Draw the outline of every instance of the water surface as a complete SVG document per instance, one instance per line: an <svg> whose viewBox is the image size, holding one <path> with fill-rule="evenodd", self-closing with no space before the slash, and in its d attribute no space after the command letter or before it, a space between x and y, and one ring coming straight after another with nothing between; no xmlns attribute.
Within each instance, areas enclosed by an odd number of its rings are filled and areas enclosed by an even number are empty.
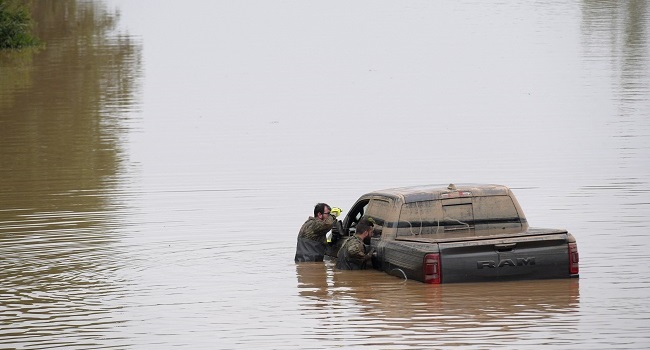
<svg viewBox="0 0 650 350"><path fill-rule="evenodd" d="M0 54L0 348L40 349L139 348L308 349L360 348L393 349L448 348L644 348L650 345L648 253L650 220L650 95L649 10L646 1L586 1L573 3L372 1L276 2L248 0L235 2L103 1L56 0L32 3L39 36L48 43L42 50ZM397 186L453 182L500 183L514 189L532 227L567 228L579 240L581 278L574 280L438 285L407 281L376 271L337 271L331 262L295 265L293 261L297 231L318 201L348 209L366 191Z"/></svg>

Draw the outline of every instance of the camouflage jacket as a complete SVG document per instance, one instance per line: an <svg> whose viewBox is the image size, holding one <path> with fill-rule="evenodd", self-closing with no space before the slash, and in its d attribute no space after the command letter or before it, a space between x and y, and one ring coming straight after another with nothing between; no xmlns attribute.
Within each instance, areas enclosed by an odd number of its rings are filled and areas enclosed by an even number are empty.
<svg viewBox="0 0 650 350"><path fill-rule="evenodd" d="M340 269L349 270L358 270L365 269L367 261L371 258L371 253L366 253L367 247L357 235L350 237L345 241L340 249L338 254L336 267Z"/></svg>
<svg viewBox="0 0 650 350"><path fill-rule="evenodd" d="M333 225L335 222L336 218L330 215L329 214L325 220L320 220L316 218L310 216L306 222L302 226L299 232L298 237L315 241L323 243L327 243L326 235L328 231L332 229Z"/></svg>
<svg viewBox="0 0 650 350"><path fill-rule="evenodd" d="M318 262L323 261L327 248L327 240L326 235L336 221L335 217L329 216L325 220L321 220L311 217L302 225L297 240L295 260L297 262L314 261Z"/></svg>

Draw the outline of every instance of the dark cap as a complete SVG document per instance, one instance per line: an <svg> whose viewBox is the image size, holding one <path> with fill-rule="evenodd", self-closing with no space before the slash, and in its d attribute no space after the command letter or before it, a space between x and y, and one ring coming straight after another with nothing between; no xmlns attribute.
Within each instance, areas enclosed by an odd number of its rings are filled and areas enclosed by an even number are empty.
<svg viewBox="0 0 650 350"><path fill-rule="evenodd" d="M373 230L374 228L374 221L372 218L364 216L360 220L357 224L356 226L356 230L357 234L360 234L365 232L369 230Z"/></svg>
<svg viewBox="0 0 650 350"><path fill-rule="evenodd" d="M373 218L372 217L364 216L360 219L358 225L362 224L370 227L374 227L375 222Z"/></svg>

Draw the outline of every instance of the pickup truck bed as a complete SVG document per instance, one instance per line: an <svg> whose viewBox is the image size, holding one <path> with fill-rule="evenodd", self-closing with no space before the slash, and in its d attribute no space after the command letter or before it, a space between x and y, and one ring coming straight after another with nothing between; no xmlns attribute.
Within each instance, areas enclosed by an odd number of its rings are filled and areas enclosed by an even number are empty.
<svg viewBox="0 0 650 350"><path fill-rule="evenodd" d="M567 276L569 263L569 236L567 231L563 230L532 228L522 233L505 235L501 237L468 235L455 238L437 238L430 235L415 237L399 237L395 240L381 244L380 240L374 241L383 258L384 270L395 275L405 275L412 279L421 280L422 262L427 254L439 253L442 283L457 282L472 282L494 280L561 278Z"/></svg>

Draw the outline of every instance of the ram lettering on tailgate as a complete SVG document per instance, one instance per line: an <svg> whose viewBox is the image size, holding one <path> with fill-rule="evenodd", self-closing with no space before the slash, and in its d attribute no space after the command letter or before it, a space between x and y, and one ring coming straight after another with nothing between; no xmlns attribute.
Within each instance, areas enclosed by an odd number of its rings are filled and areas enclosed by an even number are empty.
<svg viewBox="0 0 650 350"><path fill-rule="evenodd" d="M527 257L525 258L516 258L515 260L511 259L502 259L497 262L493 260L486 260L477 262L477 269L490 268L495 268L507 266L518 266L535 265L535 257Z"/></svg>

